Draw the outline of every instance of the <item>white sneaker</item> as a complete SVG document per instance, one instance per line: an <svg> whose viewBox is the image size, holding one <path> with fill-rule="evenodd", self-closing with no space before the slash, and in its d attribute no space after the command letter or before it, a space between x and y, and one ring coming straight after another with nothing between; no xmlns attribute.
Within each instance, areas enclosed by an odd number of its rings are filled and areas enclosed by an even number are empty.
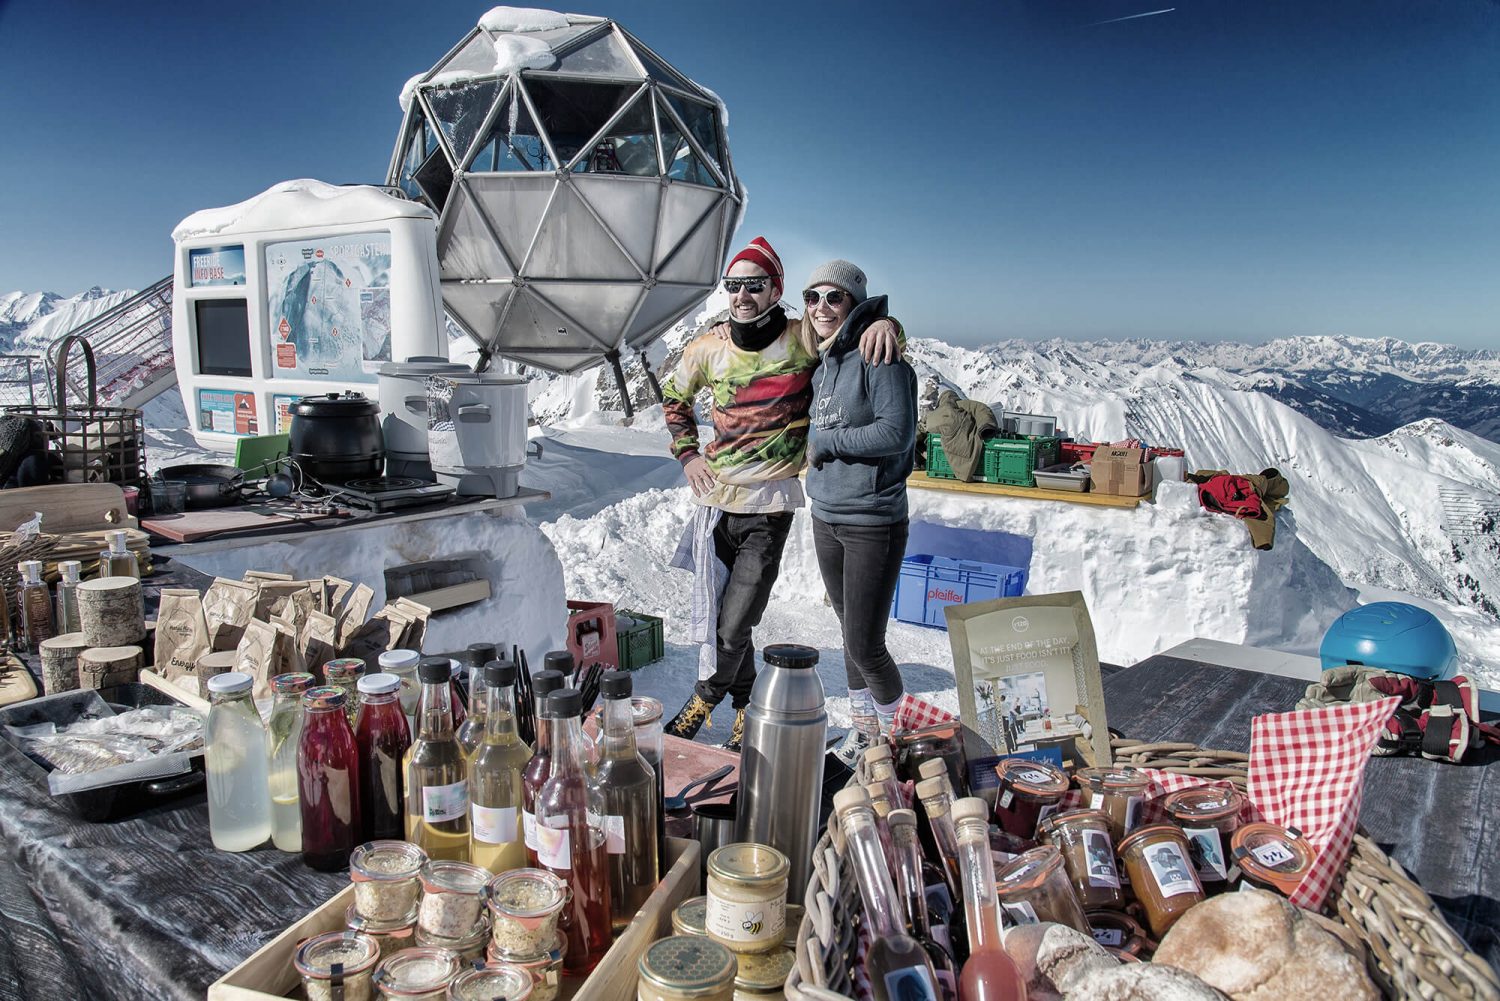
<svg viewBox="0 0 1500 1001"><path fill-rule="evenodd" d="M842 742L831 753L848 768L854 770L866 749L873 745L873 739L867 732L857 729L849 729Z"/></svg>

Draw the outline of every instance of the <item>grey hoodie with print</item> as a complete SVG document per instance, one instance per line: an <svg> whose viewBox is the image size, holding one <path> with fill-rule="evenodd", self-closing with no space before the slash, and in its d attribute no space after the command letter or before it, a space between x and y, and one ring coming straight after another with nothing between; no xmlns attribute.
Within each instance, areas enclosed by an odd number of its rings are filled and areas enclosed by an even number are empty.
<svg viewBox="0 0 1500 1001"><path fill-rule="evenodd" d="M813 376L814 396L809 419L807 490L813 515L830 524L879 525L899 523L907 518L906 479L912 471L916 421L916 378L913 368L904 360L886 364L866 363L857 349L860 334L874 321L887 316L887 296L875 296L857 305L833 340Z"/></svg>

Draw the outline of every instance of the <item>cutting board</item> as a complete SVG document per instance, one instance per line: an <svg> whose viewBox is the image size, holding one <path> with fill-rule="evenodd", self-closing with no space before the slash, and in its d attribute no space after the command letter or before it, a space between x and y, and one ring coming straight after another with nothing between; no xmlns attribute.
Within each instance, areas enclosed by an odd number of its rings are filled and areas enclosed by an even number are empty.
<svg viewBox="0 0 1500 1001"><path fill-rule="evenodd" d="M324 519L329 515L313 512L283 511L253 505L200 511L191 511L178 515L147 518L141 522L142 527L153 534L181 543L193 542L232 532L289 527L299 523Z"/></svg>
<svg viewBox="0 0 1500 1001"><path fill-rule="evenodd" d="M122 490L118 485L110 483L89 483L85 484L61 484L19 488L0 491L0 531L10 532L33 517L37 511L43 512L42 531L50 535L63 535L71 532L136 527L137 520L129 515Z"/></svg>
<svg viewBox="0 0 1500 1001"><path fill-rule="evenodd" d="M33 699L39 694L36 682L21 661L12 654L0 655L0 706L5 706Z"/></svg>

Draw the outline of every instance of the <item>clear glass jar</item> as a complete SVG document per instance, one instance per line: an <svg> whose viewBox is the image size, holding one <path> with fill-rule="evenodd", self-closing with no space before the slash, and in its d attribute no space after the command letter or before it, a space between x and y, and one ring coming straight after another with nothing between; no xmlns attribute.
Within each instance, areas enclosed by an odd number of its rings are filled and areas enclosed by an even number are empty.
<svg viewBox="0 0 1500 1001"><path fill-rule="evenodd" d="M784 996L783 988L787 977L796 962L794 950L781 947L762 953L737 955L738 966L734 981L734 996L741 1001L773 1001Z"/></svg>
<svg viewBox="0 0 1500 1001"><path fill-rule="evenodd" d="M420 685L417 672L420 655L417 651L402 649L383 651L378 655L377 664L382 672L392 674L400 679L399 701L403 712L407 715L410 728L415 732L414 719L420 695Z"/></svg>
<svg viewBox="0 0 1500 1001"><path fill-rule="evenodd" d="M1231 851L1246 880L1256 886L1287 896L1294 893L1311 867L1315 857L1312 849L1298 830L1268 823L1252 823L1238 829L1231 838Z"/></svg>
<svg viewBox="0 0 1500 1001"><path fill-rule="evenodd" d="M1148 944L1145 931L1138 922L1122 911L1108 910L1086 912L1094 940L1118 958L1139 956Z"/></svg>
<svg viewBox="0 0 1500 1001"><path fill-rule="evenodd" d="M1127 835L1138 826L1149 782L1148 777L1135 768L1095 767L1081 770L1076 775L1080 785L1088 795L1086 804L1089 809L1101 810L1109 817L1111 838L1116 846L1121 845Z"/></svg>
<svg viewBox="0 0 1500 1001"><path fill-rule="evenodd" d="M1129 876L1132 892L1145 911L1152 934L1158 939L1166 933L1181 915L1205 897L1190 858L1190 851L1186 837L1178 828L1170 824L1157 824L1138 829L1119 843L1117 850Z"/></svg>
<svg viewBox="0 0 1500 1001"><path fill-rule="evenodd" d="M708 935L736 953L764 952L779 947L785 933L785 910L790 864L786 855L773 847L751 843L737 843L722 846L710 854L707 864L706 925Z"/></svg>
<svg viewBox="0 0 1500 1001"><path fill-rule="evenodd" d="M562 879L545 870L528 868L509 871L491 879L484 890L484 900L491 916L492 940L496 948L508 954L531 956L547 951L547 946L557 938L558 921L569 895L568 887Z"/></svg>
<svg viewBox="0 0 1500 1001"><path fill-rule="evenodd" d="M565 949L565 940L560 933L548 948L531 955L505 953L491 944L487 954L489 964L505 964L522 970L531 976L533 987L531 1001L555 1001L561 990Z"/></svg>
<svg viewBox="0 0 1500 1001"><path fill-rule="evenodd" d="M428 934L418 927L416 935L416 946L446 949L457 954L464 966L470 966L475 960L482 961L490 940L491 929L488 915L482 914L473 928L464 935L452 938Z"/></svg>
<svg viewBox="0 0 1500 1001"><path fill-rule="evenodd" d="M672 936L653 943L638 960L637 1001L733 1001L738 964L736 954L717 941L698 936Z"/></svg>
<svg viewBox="0 0 1500 1001"><path fill-rule="evenodd" d="M494 1001L499 998L508 1001L528 1001L534 992L531 976L525 971L508 964L497 964L469 970L459 974L448 988L447 1001Z"/></svg>
<svg viewBox="0 0 1500 1001"><path fill-rule="evenodd" d="M1163 807L1166 814L1186 835L1200 881L1207 893L1216 893L1228 887L1231 838L1239 826L1239 818L1245 804L1245 797L1233 788L1222 786L1208 786L1178 791L1165 797Z"/></svg>
<svg viewBox="0 0 1500 1001"><path fill-rule="evenodd" d="M345 1001L372 1001L372 974L380 958L379 944L371 936L354 931L337 931L317 935L298 946L293 965L302 979L303 989L308 1001L334 1001L336 996ZM341 965L342 969L336 978L333 969L334 965ZM343 987L341 992L336 992L336 985Z"/></svg>
<svg viewBox="0 0 1500 1001"><path fill-rule="evenodd" d="M351 903L345 913L346 928L368 935L378 943L382 960L398 952L415 946L416 924L414 920L407 923L392 922L388 923L373 922L364 918L357 912L355 904Z"/></svg>
<svg viewBox="0 0 1500 1001"><path fill-rule="evenodd" d="M491 877L487 870L469 863L449 860L429 860L421 871L422 897L419 907L418 926L425 933L446 938L459 938L467 935L478 921L482 910L484 889Z"/></svg>
<svg viewBox="0 0 1500 1001"><path fill-rule="evenodd" d="M698 896L685 901L674 910L672 916L672 925L675 935L707 936L706 922L707 902L706 896ZM788 921L788 928L795 927Z"/></svg>
<svg viewBox="0 0 1500 1001"><path fill-rule="evenodd" d="M408 842L393 840L367 842L355 848L350 861L350 874L355 890L355 908L361 917L380 924L409 924L415 921L422 890L421 873L428 860L421 848Z"/></svg>
<svg viewBox="0 0 1500 1001"><path fill-rule="evenodd" d="M381 998L391 1001L444 1001L448 987L462 969L458 956L447 949L418 947L402 950L381 961L375 972L374 984Z"/></svg>
<svg viewBox="0 0 1500 1001"><path fill-rule="evenodd" d="M1016 923L1054 922L1067 925L1084 934L1089 934L1089 927L1065 867L1061 850L1051 845L1028 850L996 873L998 899L1007 913Z"/></svg>
<svg viewBox="0 0 1500 1001"><path fill-rule="evenodd" d="M1061 850L1068 875L1085 909L1105 908L1122 910L1126 905L1109 830L1109 819L1101 810L1073 810L1065 813L1053 814L1040 823L1037 834L1040 840Z"/></svg>
<svg viewBox="0 0 1500 1001"><path fill-rule="evenodd" d="M1020 838L1030 839L1035 838L1038 822L1057 809L1070 787L1067 775L1060 769L1046 762L1017 758L1007 758L1000 761L995 767L999 785L994 811L997 821L1006 832Z"/></svg>
<svg viewBox="0 0 1500 1001"><path fill-rule="evenodd" d="M322 667L325 686L338 688L346 693L345 714L351 728L356 718L359 704L358 681L364 674L366 667L365 662L358 658L339 658L326 662Z"/></svg>

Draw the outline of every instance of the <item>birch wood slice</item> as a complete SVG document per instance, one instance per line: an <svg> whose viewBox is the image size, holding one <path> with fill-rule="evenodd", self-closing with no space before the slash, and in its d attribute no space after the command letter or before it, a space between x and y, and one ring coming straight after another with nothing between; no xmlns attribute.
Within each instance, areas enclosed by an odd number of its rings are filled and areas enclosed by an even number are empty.
<svg viewBox="0 0 1500 1001"><path fill-rule="evenodd" d="M212 677L233 671L238 653L234 650L211 652L200 657L195 664L196 684L196 691L200 698L207 700L210 696L206 685ZM193 679L187 678L179 679L180 684Z"/></svg>
<svg viewBox="0 0 1500 1001"><path fill-rule="evenodd" d="M81 687L96 689L106 688L137 681L139 671L143 665L143 652L141 647L134 645L84 649L78 656L78 673Z"/></svg>
<svg viewBox="0 0 1500 1001"><path fill-rule="evenodd" d="M145 637L143 596L140 581L131 577L111 577L81 582L78 591L81 630L90 648L130 646L141 644Z"/></svg>
<svg viewBox="0 0 1500 1001"><path fill-rule="evenodd" d="M39 651L42 669L44 693L48 695L78 689L79 685L78 657L88 646L82 633L76 632L53 637L40 642Z"/></svg>

